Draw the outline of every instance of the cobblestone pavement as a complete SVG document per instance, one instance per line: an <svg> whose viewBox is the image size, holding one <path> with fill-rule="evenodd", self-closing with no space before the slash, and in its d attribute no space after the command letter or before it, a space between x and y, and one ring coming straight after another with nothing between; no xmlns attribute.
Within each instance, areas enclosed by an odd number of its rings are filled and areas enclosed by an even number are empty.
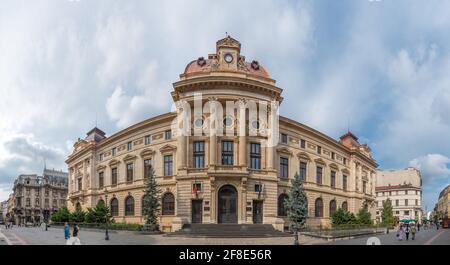
<svg viewBox="0 0 450 265"><path fill-rule="evenodd" d="M110 241L105 241L105 232L96 230L86 230L80 229L79 236L82 245L174 245L293 245L293 238L289 237L255 238L198 238L176 237L167 237L163 235L143 235L135 232L125 231L109 231ZM48 231L44 231L42 228L32 227L16 227L6 230L0 227L0 245L4 244L13 245L65 245L64 232L62 228L48 228ZM300 244L315 244L324 243L324 240L300 236Z"/></svg>

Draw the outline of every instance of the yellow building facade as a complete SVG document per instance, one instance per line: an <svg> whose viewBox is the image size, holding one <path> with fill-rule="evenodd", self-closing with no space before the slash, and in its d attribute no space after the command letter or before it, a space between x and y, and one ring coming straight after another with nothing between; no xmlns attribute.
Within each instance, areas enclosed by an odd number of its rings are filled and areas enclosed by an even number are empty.
<svg viewBox="0 0 450 265"><path fill-rule="evenodd" d="M153 167L161 193L160 225L164 231L175 231L190 223L229 223L250 224L257 223L272 224L277 230L282 230L289 225L283 203L289 191L291 182L297 172L302 177L308 200L308 226L329 225L332 212L341 207L355 213L362 207L367 207L375 219L375 182L377 165L368 146L360 144L357 137L348 132L337 141L328 136L300 123L277 114L278 106L283 100L282 91L263 66L256 61L249 62L240 54L241 44L229 36L216 42L216 52L190 62L173 86L171 94L176 106L176 111L142 121L107 137L98 127L90 131L84 139L80 139L75 143L73 152L66 161L69 171L69 209L94 207L100 201L106 202L117 222L143 223L142 208L144 177Z"/></svg>

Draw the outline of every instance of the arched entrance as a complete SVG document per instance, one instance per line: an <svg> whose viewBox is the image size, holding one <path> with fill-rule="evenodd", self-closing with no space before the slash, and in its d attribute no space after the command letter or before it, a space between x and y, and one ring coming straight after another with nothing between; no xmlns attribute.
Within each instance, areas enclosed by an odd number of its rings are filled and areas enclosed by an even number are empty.
<svg viewBox="0 0 450 265"><path fill-rule="evenodd" d="M219 189L218 194L218 223L237 223L238 216L237 215L237 192L236 188L230 185L225 185Z"/></svg>

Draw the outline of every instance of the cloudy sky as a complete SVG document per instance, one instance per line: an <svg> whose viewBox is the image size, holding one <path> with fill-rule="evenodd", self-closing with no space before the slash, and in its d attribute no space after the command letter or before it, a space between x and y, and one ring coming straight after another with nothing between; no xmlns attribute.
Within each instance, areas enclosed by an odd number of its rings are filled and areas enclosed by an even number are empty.
<svg viewBox="0 0 450 265"><path fill-rule="evenodd" d="M94 126L97 116L98 126L109 134L136 122L169 111L171 106L171 85L191 60L215 51L215 42L228 32L242 43L242 53L250 60L255 59L264 64L279 86L283 88L285 100L281 107L281 114L299 121L337 139L349 127L363 142L370 145L381 169L394 169L415 166L422 170L424 182L424 201L428 210L432 209L439 193L450 181L450 33L450 1L331 0L301 1L224 1L194 0L190 1L36 0L2 0L0 13L0 200L6 199L16 176L21 173L42 172L44 157L49 168L66 169L64 162L75 140Z"/></svg>

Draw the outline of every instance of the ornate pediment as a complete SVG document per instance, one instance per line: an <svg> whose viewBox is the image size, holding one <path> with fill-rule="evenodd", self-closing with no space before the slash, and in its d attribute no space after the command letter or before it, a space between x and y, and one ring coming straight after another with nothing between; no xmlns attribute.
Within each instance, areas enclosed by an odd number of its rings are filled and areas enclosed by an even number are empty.
<svg viewBox="0 0 450 265"><path fill-rule="evenodd" d="M337 164L333 163L332 163L328 166L331 168L338 170L339 168Z"/></svg>
<svg viewBox="0 0 450 265"><path fill-rule="evenodd" d="M109 163L110 167L111 166L115 165L120 164L120 160L114 159L112 159Z"/></svg>
<svg viewBox="0 0 450 265"><path fill-rule="evenodd" d="M152 149L150 148L146 148L144 149L140 152L140 156L143 157L149 157L154 155L155 151Z"/></svg>
<svg viewBox="0 0 450 265"><path fill-rule="evenodd" d="M104 165L100 165L98 166L97 167L97 171L100 171L105 169L107 167Z"/></svg>
<svg viewBox="0 0 450 265"><path fill-rule="evenodd" d="M124 162L128 162L136 159L137 157L135 155L127 154L123 159Z"/></svg>
<svg viewBox="0 0 450 265"><path fill-rule="evenodd" d="M165 145L158 150L162 153L165 152L169 152L174 151L178 148L175 146L170 144L166 144L168 145Z"/></svg>
<svg viewBox="0 0 450 265"><path fill-rule="evenodd" d="M318 158L313 161L317 164L321 164L326 166L327 165L325 161L325 160L322 159L322 158Z"/></svg>
<svg viewBox="0 0 450 265"><path fill-rule="evenodd" d="M294 154L292 152L289 148L285 147L279 147L281 148L277 148L277 152L280 153L285 154L291 156Z"/></svg>
<svg viewBox="0 0 450 265"><path fill-rule="evenodd" d="M345 168L341 170L342 172L342 173L346 174L350 174L350 171L347 169Z"/></svg>
<svg viewBox="0 0 450 265"><path fill-rule="evenodd" d="M309 155L307 153L303 152L299 152L297 155L298 158L301 159L309 161L311 161L311 159Z"/></svg>

